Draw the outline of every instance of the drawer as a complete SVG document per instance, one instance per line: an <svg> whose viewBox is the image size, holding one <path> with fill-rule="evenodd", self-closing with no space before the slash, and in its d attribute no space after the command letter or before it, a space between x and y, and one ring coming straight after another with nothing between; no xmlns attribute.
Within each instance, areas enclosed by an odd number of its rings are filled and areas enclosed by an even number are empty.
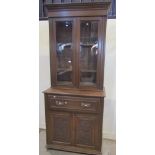
<svg viewBox="0 0 155 155"><path fill-rule="evenodd" d="M77 97L64 96L54 95L48 95L48 108L51 109L59 109L75 111L75 110L78 111L96 112L100 111L99 110L100 100L99 98L93 98Z"/></svg>

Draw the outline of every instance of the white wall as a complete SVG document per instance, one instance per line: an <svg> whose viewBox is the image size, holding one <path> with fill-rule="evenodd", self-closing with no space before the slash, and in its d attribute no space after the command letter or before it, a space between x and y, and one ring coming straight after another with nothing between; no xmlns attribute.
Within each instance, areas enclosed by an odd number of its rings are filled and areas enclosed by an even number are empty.
<svg viewBox="0 0 155 155"><path fill-rule="evenodd" d="M105 72L105 78L104 85L106 89L106 96L105 100L104 117L103 130L103 134L105 138L110 138L115 139L116 129L116 116L115 112L116 108L116 74L115 76L116 68L116 42L116 20L114 19L109 19L107 23L107 28L106 47L106 51ZM50 87L50 70L49 65L50 67L49 60L49 34L48 22L46 21L40 21L39 24L39 60L40 68L39 66L40 71L39 76L39 98L40 96L39 103L39 127L41 128L45 128L45 124L44 103L44 97L42 91Z"/></svg>
<svg viewBox="0 0 155 155"><path fill-rule="evenodd" d="M104 125L103 129L104 137L113 138L115 138L116 132L116 93L116 20L112 19L109 19L107 23L107 27L106 44L106 48L105 67L105 79L104 84L106 91L105 105L104 112Z"/></svg>
<svg viewBox="0 0 155 155"><path fill-rule="evenodd" d="M41 128L45 128L45 120L44 103L44 96L42 92L44 90L45 90L50 87L50 70L49 53L49 31L48 22L46 21L40 21L39 24L39 127Z"/></svg>

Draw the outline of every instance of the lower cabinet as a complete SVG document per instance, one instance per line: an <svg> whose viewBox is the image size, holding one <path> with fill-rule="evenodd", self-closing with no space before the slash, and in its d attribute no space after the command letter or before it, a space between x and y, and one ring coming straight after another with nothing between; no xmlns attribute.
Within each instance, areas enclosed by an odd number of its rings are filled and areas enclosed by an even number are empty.
<svg viewBox="0 0 155 155"><path fill-rule="evenodd" d="M47 133L46 131L47 137L47 148L49 148L68 151L91 154L100 154L101 150L102 132L102 104L100 104L99 98L94 99L88 98L89 99L80 97L82 98L77 97L71 98L72 97L52 96L46 96L45 104L46 112L46 123Z"/></svg>
<svg viewBox="0 0 155 155"><path fill-rule="evenodd" d="M99 137L98 134L99 130L99 126L98 122L99 118L97 114L79 114L67 112L61 112L53 111L48 114L48 122L47 135L48 143L51 144L71 145L84 148L97 149L98 145L98 141Z"/></svg>

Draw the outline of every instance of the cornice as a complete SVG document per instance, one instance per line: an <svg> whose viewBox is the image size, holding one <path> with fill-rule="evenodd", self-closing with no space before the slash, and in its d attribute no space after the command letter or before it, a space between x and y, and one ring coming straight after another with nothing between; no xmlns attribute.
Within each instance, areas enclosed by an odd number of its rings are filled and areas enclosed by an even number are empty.
<svg viewBox="0 0 155 155"><path fill-rule="evenodd" d="M48 11L64 10L79 10L90 9L88 10L94 9L92 10L97 9L97 10L100 9L108 10L111 3L111 1L107 0L103 2L86 3L63 3L59 4L45 3L45 5Z"/></svg>

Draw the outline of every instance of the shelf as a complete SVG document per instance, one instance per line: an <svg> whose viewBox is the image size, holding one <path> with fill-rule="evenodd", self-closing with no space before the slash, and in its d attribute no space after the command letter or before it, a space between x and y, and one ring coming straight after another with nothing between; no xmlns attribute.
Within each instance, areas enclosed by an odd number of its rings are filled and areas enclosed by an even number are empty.
<svg viewBox="0 0 155 155"><path fill-rule="evenodd" d="M95 70L83 69L79 71L83 72L87 72L96 73L98 71Z"/></svg>
<svg viewBox="0 0 155 155"><path fill-rule="evenodd" d="M57 69L57 72L71 72L73 70L71 69L67 69L63 68L61 69ZM84 72L89 72L96 73L98 71L94 70L89 69L91 70L87 69L83 69L79 71Z"/></svg>
<svg viewBox="0 0 155 155"><path fill-rule="evenodd" d="M80 46L83 46L90 47L96 44L92 43L86 43L84 44L80 44Z"/></svg>
<svg viewBox="0 0 155 155"><path fill-rule="evenodd" d="M87 87L92 86L96 86L96 84L91 82L80 82L80 85L83 86L89 86Z"/></svg>
<svg viewBox="0 0 155 155"><path fill-rule="evenodd" d="M71 47L72 43L67 43L61 44L63 43L57 43L58 47L64 49L64 47ZM80 46L92 46L98 43L80 43Z"/></svg>
<svg viewBox="0 0 155 155"><path fill-rule="evenodd" d="M57 74L60 75L64 74L68 72L72 72L72 69L67 69L63 68L65 69L57 69ZM59 73L58 74L58 72L59 72Z"/></svg>

